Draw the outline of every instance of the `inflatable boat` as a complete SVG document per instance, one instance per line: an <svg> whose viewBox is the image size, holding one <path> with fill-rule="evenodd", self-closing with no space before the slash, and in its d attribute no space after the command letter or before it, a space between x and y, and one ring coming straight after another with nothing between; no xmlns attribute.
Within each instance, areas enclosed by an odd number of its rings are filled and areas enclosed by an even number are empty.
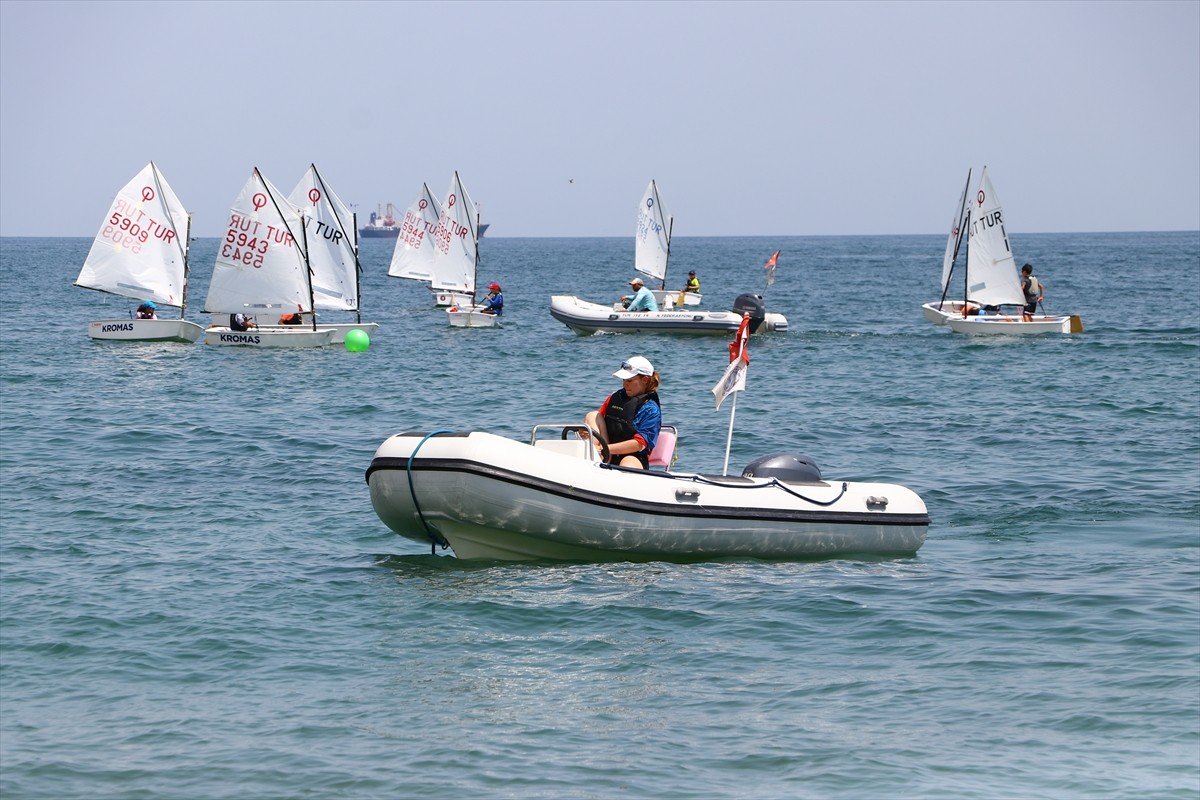
<svg viewBox="0 0 1200 800"><path fill-rule="evenodd" d="M729 335L738 331L744 313L750 313L752 321L752 332L787 332L788 324L784 314L766 312L761 296L744 294L736 298L732 311L715 311L674 306L660 311L626 311L619 303L609 306L589 302L574 296L560 295L552 296L550 314L579 335L589 335L599 332L624 332L629 333L652 332Z"/></svg>
<svg viewBox="0 0 1200 800"><path fill-rule="evenodd" d="M805 456L782 453L754 460L737 476L670 472L675 432L665 425L648 471L602 464L590 440L579 438L580 426L545 422L535 427L528 443L485 432L409 432L391 436L379 446L365 475L372 503L379 518L398 535L433 548L449 548L462 559L618 561L690 561L722 558L803 559L850 555L913 555L923 545L930 520L925 504L914 491L898 485L823 480L818 467Z"/></svg>

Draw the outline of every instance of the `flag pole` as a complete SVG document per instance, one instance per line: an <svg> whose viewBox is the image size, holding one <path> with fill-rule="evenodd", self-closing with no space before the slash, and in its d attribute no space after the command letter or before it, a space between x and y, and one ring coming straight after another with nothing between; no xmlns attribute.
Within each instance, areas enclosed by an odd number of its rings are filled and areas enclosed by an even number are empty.
<svg viewBox="0 0 1200 800"><path fill-rule="evenodd" d="M736 413L737 397L739 393L734 393L731 408L724 461L722 473L722 476L728 476L728 467L734 422L734 417Z"/></svg>

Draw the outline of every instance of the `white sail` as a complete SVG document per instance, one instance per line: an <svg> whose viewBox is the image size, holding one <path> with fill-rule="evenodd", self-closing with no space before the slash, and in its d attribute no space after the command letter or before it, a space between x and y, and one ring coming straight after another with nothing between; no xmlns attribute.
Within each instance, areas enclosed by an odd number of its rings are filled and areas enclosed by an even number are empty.
<svg viewBox="0 0 1200 800"><path fill-rule="evenodd" d="M268 308L292 311L312 311L308 268L302 247L303 228L298 214L278 190L256 168L234 202L226 230L219 244L214 270L204 310L209 313L236 313Z"/></svg>
<svg viewBox="0 0 1200 800"><path fill-rule="evenodd" d="M981 305L1019 305L1024 303L1024 298L1004 223L1001 206L984 167L979 188L973 202L969 230L966 282L966 300Z"/></svg>
<svg viewBox="0 0 1200 800"><path fill-rule="evenodd" d="M442 206L437 224L433 234L435 249L431 287L436 290L452 290L469 294L474 294L478 236L478 218L475 206L464 187L456 170Z"/></svg>
<svg viewBox="0 0 1200 800"><path fill-rule="evenodd" d="M357 233L352 212L321 177L314 164L308 170L287 199L299 213L305 229L304 241L312 276L313 303L318 310L356 310L359 304L357 273Z"/></svg>
<svg viewBox="0 0 1200 800"><path fill-rule="evenodd" d="M185 302L186 272L188 248L188 213L152 161L118 192L94 241L75 283L78 286L182 308Z"/></svg>
<svg viewBox="0 0 1200 800"><path fill-rule="evenodd" d="M439 204L424 182L419 195L406 210L388 270L389 276L425 281L432 281L434 255L436 251L433 238L439 217Z"/></svg>
<svg viewBox="0 0 1200 800"><path fill-rule="evenodd" d="M661 199L655 181L652 180L638 206L638 212L635 245L635 270L657 279L665 285L665 281L670 245L672 218Z"/></svg>
<svg viewBox="0 0 1200 800"><path fill-rule="evenodd" d="M944 257L941 287L943 294L945 294L953 268L970 215L967 200L971 175L971 170L969 170L966 182L956 207L948 237Z"/></svg>

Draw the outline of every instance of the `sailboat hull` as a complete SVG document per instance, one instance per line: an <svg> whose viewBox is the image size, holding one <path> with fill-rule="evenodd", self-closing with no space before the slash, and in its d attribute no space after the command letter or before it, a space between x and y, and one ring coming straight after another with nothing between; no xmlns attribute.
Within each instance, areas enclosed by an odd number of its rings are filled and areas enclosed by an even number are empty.
<svg viewBox="0 0 1200 800"><path fill-rule="evenodd" d="M329 324L318 322L320 329L332 329L334 333L331 342L335 344L345 343L347 333L353 330L360 330L372 337L379 328L379 323L335 323ZM294 327L279 325L264 325L255 329L261 331L281 331L295 330ZM301 327L300 330L312 330Z"/></svg>
<svg viewBox="0 0 1200 800"><path fill-rule="evenodd" d="M1032 335L1050 333L1082 333L1084 329L1079 315L1049 316L1036 316L1030 321L1022 320L1020 316L994 315L992 316L954 318L947 320L946 324L955 332L970 335Z"/></svg>
<svg viewBox="0 0 1200 800"><path fill-rule="evenodd" d="M924 304L922 308L925 319L937 325L945 325L950 318L962 318L963 301L957 300L948 300L943 302L932 302Z"/></svg>
<svg viewBox="0 0 1200 800"><path fill-rule="evenodd" d="M437 307L470 306L473 304L474 298L471 293L460 292L449 290L442 290L432 289L433 305Z"/></svg>
<svg viewBox="0 0 1200 800"><path fill-rule="evenodd" d="M481 307L476 307L467 309L455 308L446 309L449 323L452 327L475 328L491 328L498 327L499 319L497 315L482 312Z"/></svg>
<svg viewBox="0 0 1200 800"><path fill-rule="evenodd" d="M198 324L180 319L109 319L89 322L88 334L90 338L100 340L127 341L153 341L195 343L203 333L203 328Z"/></svg>
<svg viewBox="0 0 1200 800"><path fill-rule="evenodd" d="M668 304L672 307L689 306L699 306L702 302L702 297L701 293L664 290L651 290L660 308L666 308Z"/></svg>
<svg viewBox="0 0 1200 800"><path fill-rule="evenodd" d="M235 331L227 327L211 327L205 330L205 343L210 345L255 348L293 348L325 346L332 343L334 332L332 328L306 329L292 329L256 328L246 331Z"/></svg>

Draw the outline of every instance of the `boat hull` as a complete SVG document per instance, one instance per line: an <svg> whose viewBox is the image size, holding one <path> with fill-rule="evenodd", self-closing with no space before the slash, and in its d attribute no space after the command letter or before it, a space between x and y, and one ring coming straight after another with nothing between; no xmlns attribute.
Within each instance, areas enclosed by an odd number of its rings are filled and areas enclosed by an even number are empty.
<svg viewBox="0 0 1200 800"><path fill-rule="evenodd" d="M785 483L769 478L723 477L615 468L482 432L441 434L405 433L388 438L378 449L366 475L373 507L382 521L400 536L422 543L448 545L459 558L511 560L554 559L600 561L699 560L734 557L793 559L858 554L907 555L916 552L925 540L929 519L924 502L908 488L888 484L825 482Z"/></svg>
<svg viewBox="0 0 1200 800"><path fill-rule="evenodd" d="M634 333L653 332L724 335L737 332L743 316L733 311L684 311L680 310L627 312L582 300L576 297L559 295L551 297L551 315L580 335L591 335L598 332L623 332ZM768 313L758 331L787 331L787 319L781 314Z"/></svg>
<svg viewBox="0 0 1200 800"><path fill-rule="evenodd" d="M451 290L435 289L431 289L434 307L441 308L459 306L472 306L474 302L474 296L470 293Z"/></svg>
<svg viewBox="0 0 1200 800"><path fill-rule="evenodd" d="M924 304L922 308L925 319L937 325L945 325L950 318L961 318L964 302L960 300L947 300L943 302L933 302Z"/></svg>
<svg viewBox="0 0 1200 800"><path fill-rule="evenodd" d="M473 328L493 328L498 326L499 319L498 315L485 313L478 307L465 309L453 307L446 311L449 323L452 327Z"/></svg>
<svg viewBox="0 0 1200 800"><path fill-rule="evenodd" d="M318 323L320 329L332 329L334 333L330 343L336 344L345 343L346 334L353 330L360 330L372 337L379 328L379 323ZM302 330L307 330L302 326L260 325L255 330L263 331L294 330L298 327Z"/></svg>
<svg viewBox="0 0 1200 800"><path fill-rule="evenodd" d="M200 325L186 320L178 319L112 319L89 322L88 334L90 338L98 340L150 342L155 341L193 343L199 340L204 330Z"/></svg>
<svg viewBox="0 0 1200 800"><path fill-rule="evenodd" d="M945 323L955 332L973 336L1020 335L1033 335L1049 333L1083 333L1083 323L1078 315L1051 316L1036 316L1030 321L1022 320L1020 316L996 315L950 318Z"/></svg>
<svg viewBox="0 0 1200 800"><path fill-rule="evenodd" d="M702 297L701 293L679 291L659 290L653 290L652 293L660 308L665 309L670 307L693 306L699 306L702 302Z"/></svg>
<svg viewBox="0 0 1200 800"><path fill-rule="evenodd" d="M319 328L315 330L308 328L289 328L284 325L277 328L256 328L246 331L235 331L227 327L211 327L205 330L205 343L209 345L254 348L288 348L317 347L331 344L333 340L334 330L330 328Z"/></svg>

